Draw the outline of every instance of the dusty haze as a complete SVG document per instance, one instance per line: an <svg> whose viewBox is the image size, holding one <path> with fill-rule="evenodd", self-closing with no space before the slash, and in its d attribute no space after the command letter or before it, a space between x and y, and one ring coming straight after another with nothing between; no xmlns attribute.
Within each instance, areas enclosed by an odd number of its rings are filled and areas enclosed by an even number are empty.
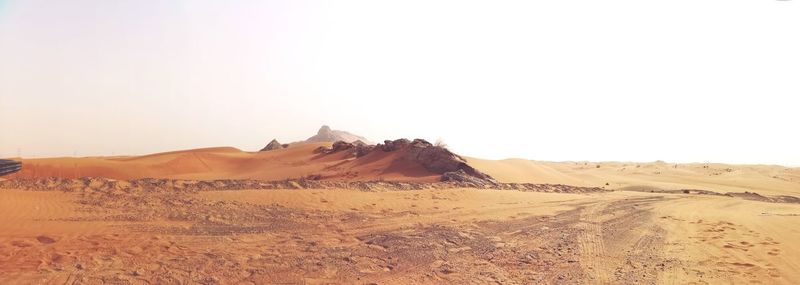
<svg viewBox="0 0 800 285"><path fill-rule="evenodd" d="M288 142L304 139L323 123L376 140L401 137L443 139L458 153L474 157L498 159L512 157L546 160L590 160L754 163L800 165L797 104L800 42L793 35L800 24L797 1L671 1L669 5L628 1L572 1L557 3L429 1L390 3L367 1L316 2L312 1L199 1L166 3L158 1L87 1L69 2L0 0L0 119L4 122L0 140L0 157L29 157L145 154L171 150L223 146L256 151L273 138Z"/></svg>

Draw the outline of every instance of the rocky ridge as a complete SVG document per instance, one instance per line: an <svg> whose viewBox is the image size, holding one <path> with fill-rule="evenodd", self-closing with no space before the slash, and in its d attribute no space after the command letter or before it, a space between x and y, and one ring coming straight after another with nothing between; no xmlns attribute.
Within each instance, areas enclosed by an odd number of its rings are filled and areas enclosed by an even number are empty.
<svg viewBox="0 0 800 285"><path fill-rule="evenodd" d="M329 154L345 151L349 152L356 158L364 156L375 151L389 152L400 151L404 152L401 158L419 164L429 171L440 174L442 174L442 181L465 182L476 184L497 184L497 181L490 176L468 165L465 159L458 155L441 146L434 145L423 139L415 139L412 141L404 138L394 140L386 140L382 143L375 145L369 145L360 141L351 143L343 141L338 141L333 144L331 148L320 147L315 150L316 153Z"/></svg>

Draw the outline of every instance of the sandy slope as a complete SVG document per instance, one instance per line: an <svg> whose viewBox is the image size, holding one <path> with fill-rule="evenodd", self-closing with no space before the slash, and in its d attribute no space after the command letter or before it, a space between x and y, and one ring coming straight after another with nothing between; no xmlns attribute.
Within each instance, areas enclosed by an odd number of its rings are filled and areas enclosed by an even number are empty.
<svg viewBox="0 0 800 285"><path fill-rule="evenodd" d="M624 189L628 187L654 187L667 190L686 189L696 189L720 192L755 192L767 195L800 195L800 169L777 166L759 165L693 164L670 164L662 162L638 163L604 162L600 163L584 162L546 162L516 159L501 160L497 161L468 158L470 164L503 182L520 182L557 183L581 186L605 187L609 189Z"/></svg>
<svg viewBox="0 0 800 285"><path fill-rule="evenodd" d="M800 237L800 229L794 226L800 222L800 204L778 204L730 199L700 197L684 198L658 204L653 210L660 220L658 224L668 233L664 250L667 255L680 260L687 260L688 268L671 270L668 276L678 284L704 281L714 283L761 284L790 284L800 280L800 245L796 242Z"/></svg>
<svg viewBox="0 0 800 285"><path fill-rule="evenodd" d="M800 234L794 226L800 217L800 205L756 202L727 197L629 192L574 194L465 189L365 192L354 190L249 190L196 192L177 190L118 192L79 191L66 193L55 191L36 192L0 188L0 284L189 284L373 284L727 284L734 283L791 284L800 278L800 249L795 242Z"/></svg>
<svg viewBox="0 0 800 285"><path fill-rule="evenodd" d="M199 191L166 182L154 188L69 188L67 192L0 189L0 284L270 284L744 284L793 284L800 279L800 229L800 204L755 202L734 197L621 191L587 194L545 193L479 189L435 189L367 192L340 189ZM150 177L184 179L251 179L276 180L319 174L330 180L365 180L436 181L439 176L398 158L399 153L374 152L355 160L344 153L321 155L312 153L320 144L306 144L269 152L250 153L231 148L196 149L134 157L62 158L25 160L25 169L15 177L96 176L123 179ZM753 191L767 195L800 195L800 170L775 166L745 166L710 164L536 162L525 160L496 161L469 159L470 164L504 182L529 182L597 186L615 189L701 189L723 192Z"/></svg>
<svg viewBox="0 0 800 285"><path fill-rule="evenodd" d="M289 148L265 152L246 152L230 147L207 148L128 157L51 158L23 160L23 171L8 177L104 177L116 179L157 178L188 179L249 179L272 180L294 179L311 175L321 175L328 180L371 181L378 180L432 182L439 180L439 175L429 172L419 165L399 158L400 152L373 152L363 157L356 159L342 152L329 155L314 154L313 149L329 143L296 144ZM720 192L755 192L765 195L800 195L800 169L762 165L690 164L601 162L545 162L519 159L491 160L467 158L470 165L492 176L501 182L521 182L562 184L613 189L642 189L655 188L668 190L685 189L696 189Z"/></svg>
<svg viewBox="0 0 800 285"><path fill-rule="evenodd" d="M372 181L382 179L400 181L437 181L439 176L426 170L418 164L397 160L398 153L375 152L356 160L342 152L329 155L316 154L312 151L319 146L329 146L329 143L294 144L291 148L262 152L245 152L229 147L207 148L154 154L145 156L123 157L52 158L23 160L23 171L7 177L63 177L67 178L88 177L103 177L117 179L158 178L189 179L250 179L271 180L294 179L314 175L323 175L327 180Z"/></svg>

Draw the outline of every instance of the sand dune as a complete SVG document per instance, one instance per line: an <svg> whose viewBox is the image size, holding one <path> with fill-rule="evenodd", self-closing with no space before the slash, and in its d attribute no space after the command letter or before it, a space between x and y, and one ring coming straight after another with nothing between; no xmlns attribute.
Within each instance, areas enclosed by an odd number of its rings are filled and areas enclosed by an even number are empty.
<svg viewBox="0 0 800 285"><path fill-rule="evenodd" d="M230 147L206 148L127 157L102 157L25 159L23 170L8 177L60 177L67 178L90 177L103 177L117 179L157 178L210 180L215 179L248 179L271 180L295 179L312 175L321 175L324 180L369 181L381 180L398 181L431 182L439 180L439 175L426 170L418 164L403 160L399 152L373 152L357 159L346 153L323 155L313 152L318 147L331 145L327 143L300 143L288 148L265 152L246 152ZM561 184L612 189L645 190L650 188L667 190L690 189L706 190L723 193L728 192L754 192L765 195L800 195L800 169L764 165L693 164L600 162L545 162L519 159L493 160L467 158L470 165L492 176L500 182Z"/></svg>
<svg viewBox="0 0 800 285"><path fill-rule="evenodd" d="M502 182L518 182L559 183L579 186L596 187L604 187L608 189L646 189L650 187L668 190L689 189L707 190L721 193L730 192L755 192L767 195L800 195L800 169L766 165L732 165L708 163L704 164L676 164L661 162L642 163L606 162L547 162L517 159L499 160L487 160L468 158L470 164Z"/></svg>
<svg viewBox="0 0 800 285"><path fill-rule="evenodd" d="M248 179L271 180L295 179L312 175L320 175L327 180L367 181L381 180L426 182L439 180L439 175L426 170L418 164L399 159L399 153L391 153L375 152L357 159L344 153L321 155L313 151L320 146L330 146L330 143L301 143L288 148L265 152L246 152L230 147L205 148L161 153L141 156L119 157L53 158L23 160L23 170L7 177L11 178L52 177L74 178L83 177L101 177L126 180L142 178L197 179L203 180L224 179Z"/></svg>
<svg viewBox="0 0 800 285"><path fill-rule="evenodd" d="M499 161L467 158L470 165L502 182L526 182L601 187L618 191L557 185L530 187L456 188L455 182L426 183L440 180L440 175L404 157L403 151L373 151L357 158L352 151L321 153L315 150L330 143L302 143L287 148L253 153L229 147L208 148L126 157L53 158L23 160L23 170L7 178L104 177L87 179L39 179L6 181L0 192L0 284L523 284L794 284L800 277L800 232L796 227L800 213L798 199L746 200L753 194L724 196L682 191L648 193L655 190L699 189L720 192L757 192L764 195L800 195L800 170L791 167L711 164L548 162L513 159ZM360 183L373 186L340 190L348 181L411 181L416 183ZM258 182L313 176L325 181L300 180L310 187L292 187L298 181Z"/></svg>
<svg viewBox="0 0 800 285"><path fill-rule="evenodd" d="M192 179L204 180L229 179L283 180L319 175L325 180L356 181L373 181L377 180L423 182L439 181L439 174L433 173L418 164L402 159L402 152L372 152L362 157L356 158L344 152L325 155L313 152L320 146L330 146L330 143L300 143L288 148L264 152L247 152L231 147L218 147L168 152L141 156L27 159L23 160L23 170L7 177L61 177L66 178L89 177L102 177L125 180L143 178ZM470 165L492 176L500 182L561 184L590 187L603 187L607 189L639 190L656 189L670 190L689 189L707 190L721 193L730 192L754 192L764 195L800 195L800 169L765 165L687 164L674 164L662 162L638 163L610 162L547 162L517 159L489 160L467 158Z"/></svg>

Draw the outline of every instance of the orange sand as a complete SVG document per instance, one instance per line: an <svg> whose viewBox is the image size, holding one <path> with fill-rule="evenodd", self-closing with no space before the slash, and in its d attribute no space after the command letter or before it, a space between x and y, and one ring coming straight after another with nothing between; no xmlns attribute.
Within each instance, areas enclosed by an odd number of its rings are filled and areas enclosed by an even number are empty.
<svg viewBox="0 0 800 285"><path fill-rule="evenodd" d="M291 148L262 152L246 152L230 147L224 147L197 149L128 157L99 157L27 159L23 160L23 170L6 178L23 177L62 177L67 178L90 177L103 177L115 179L160 178L209 180L218 179L249 179L272 180L295 179L312 175L321 175L328 180L368 181L381 180L427 182L439 180L439 175L429 172L419 165L398 158L400 152L374 152L357 159L342 152L327 155L313 153L314 149L320 146L331 146L327 143L294 144Z"/></svg>

